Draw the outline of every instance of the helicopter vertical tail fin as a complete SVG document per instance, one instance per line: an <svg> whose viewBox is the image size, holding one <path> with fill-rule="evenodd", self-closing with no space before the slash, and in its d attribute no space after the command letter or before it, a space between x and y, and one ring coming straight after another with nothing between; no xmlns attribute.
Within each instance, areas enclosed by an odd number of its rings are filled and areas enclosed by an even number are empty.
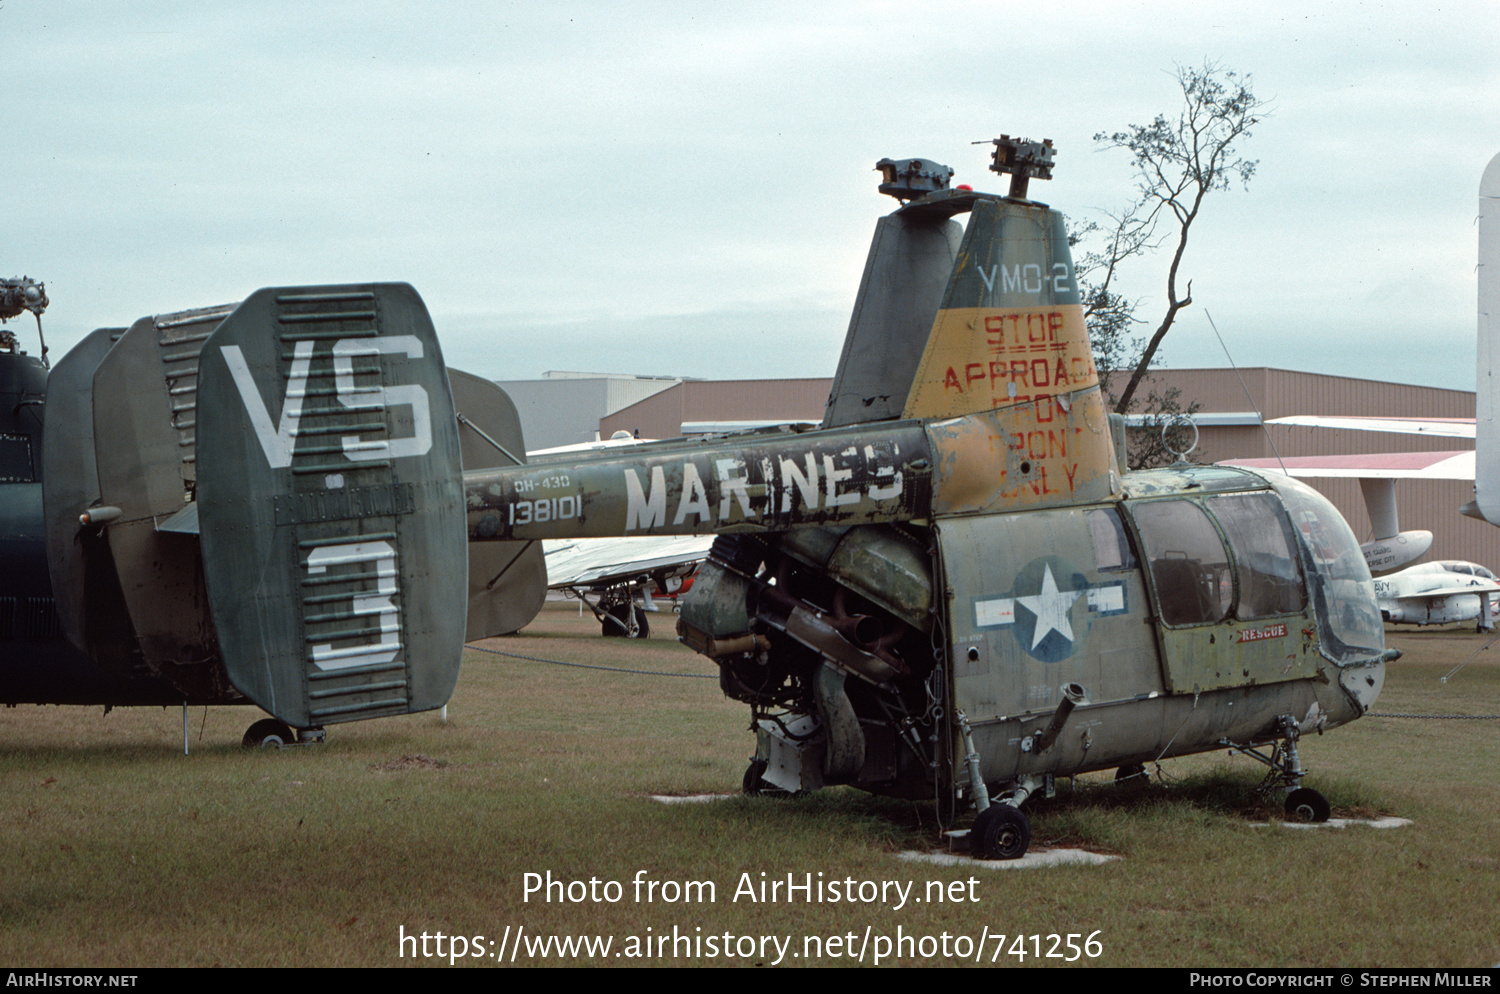
<svg viewBox="0 0 1500 994"><path fill-rule="evenodd" d="M1118 490L1118 470L1062 216L1042 204L1010 198L976 198L959 252L903 409L905 417L929 419L943 496L935 510L951 512L1104 497Z"/></svg>
<svg viewBox="0 0 1500 994"><path fill-rule="evenodd" d="M431 709L445 704L456 682L465 628L466 546L459 442L450 387L430 318L416 290L402 283L262 289L242 303L204 344L198 366L195 505L204 576L223 665L235 688L284 721L302 727Z"/></svg>
<svg viewBox="0 0 1500 994"><path fill-rule="evenodd" d="M547 572L540 541L508 542L473 542L468 546L469 576L466 641L513 633L534 619L546 598ZM447 370L457 413L464 471L479 471L523 463L526 457L519 416L508 395L493 381L454 369Z"/></svg>
<svg viewBox="0 0 1500 994"><path fill-rule="evenodd" d="M198 355L206 339L233 308L229 304L137 319L105 352L92 373L92 402L76 413L91 419L95 478L90 480L86 463L78 465L72 484L54 480L53 493L63 495L58 525L77 529L79 506L70 524L64 512L68 503L88 501L87 526L73 536L64 530L48 536L55 549L76 548L81 556L83 648L101 667L131 676L147 672L167 682L187 700L211 700L234 694L221 668L200 565L192 500L198 469L194 456ZM48 430L68 430L66 417Z"/></svg>
<svg viewBox="0 0 1500 994"><path fill-rule="evenodd" d="M899 418L948 281L962 235L961 226L945 213L902 209L878 220L822 426L826 428Z"/></svg>
<svg viewBox="0 0 1500 994"><path fill-rule="evenodd" d="M101 498L94 441L93 384L95 372L115 341L126 329L96 329L54 365L48 379L46 402L47 426L42 445L43 512L48 558L49 577L63 634L73 646L97 663L118 657L134 649L134 636L120 598L107 547L79 534L79 514Z"/></svg>

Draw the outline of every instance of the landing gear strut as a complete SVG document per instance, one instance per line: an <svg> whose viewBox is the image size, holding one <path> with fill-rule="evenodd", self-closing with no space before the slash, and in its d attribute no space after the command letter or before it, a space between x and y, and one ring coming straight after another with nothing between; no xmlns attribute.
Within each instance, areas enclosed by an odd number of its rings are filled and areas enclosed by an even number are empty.
<svg viewBox="0 0 1500 994"><path fill-rule="evenodd" d="M641 639L649 637L648 610L655 611L648 588L631 583L615 585L603 591L588 591L576 588L567 588L565 592L571 597L575 597L592 612L600 623L602 636ZM634 595L637 588L641 591L646 604L636 605ZM590 592L599 593L597 602L589 599Z"/></svg>
<svg viewBox="0 0 1500 994"><path fill-rule="evenodd" d="M1041 791L1045 797L1053 796L1052 777L1048 775L1039 778L1027 776L1013 782L1008 790L997 792L997 799L991 802L986 799L986 806L978 812L969 834L971 854L978 859L1012 860L1024 856L1028 849L1031 835L1028 818L1019 808L1034 792Z"/></svg>
<svg viewBox="0 0 1500 994"><path fill-rule="evenodd" d="M1280 715L1276 721L1282 737L1275 742L1269 755L1257 748L1223 739L1220 743L1269 767L1266 777L1256 789L1257 793L1268 796L1277 793L1285 793L1285 812L1290 820L1319 823L1327 821L1332 809L1325 797L1316 790L1300 786L1305 771L1300 762L1297 745L1304 723L1300 723L1290 715Z"/></svg>
<svg viewBox="0 0 1500 994"><path fill-rule="evenodd" d="M618 637L642 639L649 637L649 623L645 612L642 608L627 601L610 605L601 618L602 635L606 637Z"/></svg>

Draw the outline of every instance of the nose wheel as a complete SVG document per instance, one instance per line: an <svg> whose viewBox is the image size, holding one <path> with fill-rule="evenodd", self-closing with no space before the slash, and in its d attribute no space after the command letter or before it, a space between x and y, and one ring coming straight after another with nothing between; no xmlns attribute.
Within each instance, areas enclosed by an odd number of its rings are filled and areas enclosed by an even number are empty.
<svg viewBox="0 0 1500 994"><path fill-rule="evenodd" d="M1298 788L1290 792L1285 801L1285 811L1289 820L1304 822L1320 823L1328 821L1331 811L1329 803L1321 793L1311 788Z"/></svg>
<svg viewBox="0 0 1500 994"><path fill-rule="evenodd" d="M1267 795L1279 792L1286 792L1284 809L1289 820L1316 823L1326 822L1331 815L1331 806L1324 796L1316 790L1300 786L1305 771L1300 762L1297 743L1304 725L1320 728L1321 724L1312 724L1314 715L1311 711L1302 724L1289 715L1280 715L1276 721L1282 738L1275 742L1269 755L1252 746L1239 744L1224 738L1220 743L1269 767L1265 780L1255 789L1258 794Z"/></svg>

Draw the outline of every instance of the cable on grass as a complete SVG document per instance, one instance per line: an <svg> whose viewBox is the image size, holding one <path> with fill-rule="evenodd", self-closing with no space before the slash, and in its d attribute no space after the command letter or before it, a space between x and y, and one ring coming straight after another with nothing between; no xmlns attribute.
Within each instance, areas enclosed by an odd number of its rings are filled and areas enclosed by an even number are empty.
<svg viewBox="0 0 1500 994"><path fill-rule="evenodd" d="M510 658L562 666L640 675L645 675L707 679L718 679L717 674L683 673L675 673L660 671L650 671L562 661L511 653L467 643L466 648Z"/></svg>

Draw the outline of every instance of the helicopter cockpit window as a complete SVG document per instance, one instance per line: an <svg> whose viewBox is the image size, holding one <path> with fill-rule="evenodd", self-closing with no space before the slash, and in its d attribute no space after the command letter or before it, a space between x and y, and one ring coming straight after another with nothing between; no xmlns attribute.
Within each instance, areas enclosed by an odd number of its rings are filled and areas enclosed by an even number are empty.
<svg viewBox="0 0 1500 994"><path fill-rule="evenodd" d="M1118 511L1113 508L1096 508L1085 511L1098 570L1102 572L1111 572L1135 569L1137 564Z"/></svg>
<svg viewBox="0 0 1500 994"><path fill-rule="evenodd" d="M1290 523L1277 497L1269 492L1220 496L1210 499L1209 506L1227 538L1234 556L1238 587L1238 598L1234 612L1236 619L1244 621L1300 612L1306 607L1306 595Z"/></svg>
<svg viewBox="0 0 1500 994"><path fill-rule="evenodd" d="M1189 500L1160 500L1135 505L1133 513L1149 564L1163 622L1171 626L1186 626L1224 621L1230 609L1233 592L1228 553L1215 527L1201 507Z"/></svg>
<svg viewBox="0 0 1500 994"><path fill-rule="evenodd" d="M1292 518L1309 565L1309 587L1320 623L1321 643L1326 656L1339 665L1366 660L1384 649L1384 630L1368 568L1352 532L1333 506L1316 491L1292 478L1281 477L1272 482Z"/></svg>

